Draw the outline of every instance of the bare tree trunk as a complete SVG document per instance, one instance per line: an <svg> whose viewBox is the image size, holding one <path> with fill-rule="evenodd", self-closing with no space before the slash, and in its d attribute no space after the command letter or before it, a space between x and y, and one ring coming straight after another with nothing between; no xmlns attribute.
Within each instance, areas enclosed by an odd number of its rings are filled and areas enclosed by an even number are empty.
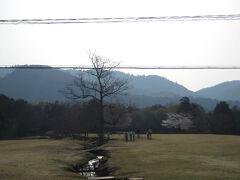
<svg viewBox="0 0 240 180"><path fill-rule="evenodd" d="M104 109L103 100L101 97L100 101L100 105L99 103L100 107L100 111L99 114L100 112L99 126L99 130L98 134L99 138L99 144L103 144L104 140Z"/></svg>
<svg viewBox="0 0 240 180"><path fill-rule="evenodd" d="M98 129L99 143L102 144L104 140L104 122L105 124L104 115L104 110L103 99L106 97L110 97L122 94L128 88L126 79L115 78L113 74L113 69L117 67L119 63L112 62L109 60L97 55L93 53L88 55L93 66L93 70L84 71L78 75L75 79L72 84L66 86L65 90L61 91L67 98L75 100L82 99L87 99L89 98L97 100L99 104L98 125L97 123Z"/></svg>

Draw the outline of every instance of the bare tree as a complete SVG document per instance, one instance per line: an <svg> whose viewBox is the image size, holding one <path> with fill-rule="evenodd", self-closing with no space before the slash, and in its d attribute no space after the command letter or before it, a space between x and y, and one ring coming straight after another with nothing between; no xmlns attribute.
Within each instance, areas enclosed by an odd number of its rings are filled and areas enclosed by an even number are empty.
<svg viewBox="0 0 240 180"><path fill-rule="evenodd" d="M109 60L93 53L92 52L89 56L90 61L93 67L93 69L87 71L83 71L78 74L72 84L68 85L62 92L67 98L75 100L84 99L95 99L99 106L98 127L98 132L100 143L102 143L104 138L104 123L105 125L104 116L104 100L106 97L110 97L122 94L128 89L128 80L126 79L118 78L114 76L114 69L120 64Z"/></svg>
<svg viewBox="0 0 240 180"><path fill-rule="evenodd" d="M104 110L104 114L105 122L108 127L119 128L127 128L130 124L132 120L129 113L127 108L123 105L119 104L109 104L105 106Z"/></svg>

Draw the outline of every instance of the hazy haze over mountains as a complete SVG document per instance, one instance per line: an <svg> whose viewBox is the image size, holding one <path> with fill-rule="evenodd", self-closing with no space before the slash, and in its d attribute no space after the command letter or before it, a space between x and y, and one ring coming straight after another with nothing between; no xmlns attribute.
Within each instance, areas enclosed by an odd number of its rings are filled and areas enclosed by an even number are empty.
<svg viewBox="0 0 240 180"><path fill-rule="evenodd" d="M16 99L21 98L33 103L41 101L55 101L57 100L61 101L66 100L58 91L63 89L64 85L72 81L73 77L66 73L56 70L51 70L31 69L15 69L12 73L5 76L4 78L0 79L0 93L4 94L12 98Z"/></svg>
<svg viewBox="0 0 240 180"><path fill-rule="evenodd" d="M217 99L226 101L227 100L240 101L240 81L227 81L229 82L225 82L212 87L202 89L196 92L199 95L209 98Z"/></svg>
<svg viewBox="0 0 240 180"><path fill-rule="evenodd" d="M183 86L156 75L144 76L135 76L121 72L117 72L114 74L118 77L129 79L129 84L130 88L127 96L118 97L111 101L128 104L129 105L134 105L138 107L144 107L156 104L168 105L178 103L180 98L183 96L191 97L191 101L201 104L204 108L208 110L212 109L219 100L229 101L229 105L240 105L240 81L236 81L226 82L213 87L207 88L194 92L189 90ZM33 103L41 101L67 101L59 91L63 89L67 84L71 83L73 79L73 75L76 75L77 71L75 70L68 70L68 71L48 69L49 70L41 69L17 69L12 72L0 71L0 93L4 94L12 98L17 99L21 98Z"/></svg>
<svg viewBox="0 0 240 180"><path fill-rule="evenodd" d="M187 96L192 96L195 94L194 93L183 86L166 79L166 78L161 77L156 75L142 76L136 76L120 72L116 72L116 76L118 77L122 77L128 79L129 79L129 86L130 84L129 92L130 94L139 95L143 95L155 97L162 97Z"/></svg>

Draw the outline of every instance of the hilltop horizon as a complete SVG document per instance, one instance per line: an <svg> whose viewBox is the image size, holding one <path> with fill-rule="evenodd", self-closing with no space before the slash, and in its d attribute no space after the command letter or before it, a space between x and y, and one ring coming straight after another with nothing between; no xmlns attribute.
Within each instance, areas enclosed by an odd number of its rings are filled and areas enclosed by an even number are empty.
<svg viewBox="0 0 240 180"><path fill-rule="evenodd" d="M183 86L190 91L196 93L204 89L212 88L213 87L229 82L233 82L240 81L240 80L236 79L222 80L217 81L219 82L214 82L206 84L205 86L193 87L188 85L188 84L180 82L181 81L176 81L174 78L167 76L163 73L163 75L162 75L158 73L141 73L139 72L144 72L144 69L143 71L139 71L137 72L133 70L116 70L116 72L119 72L130 75L130 76L143 77L160 77L173 82L180 85L181 86ZM11 68L1 68L0 71L0 78L2 78L13 71L15 69ZM52 67L51 65L39 64L35 64L33 65L15 65L18 66L29 66L38 68L39 67ZM196 81L192 81L192 83L196 83ZM70 69L66 71L71 71L71 70ZM77 70L72 70L72 71L76 71ZM167 71L165 70L160 70L163 71ZM186 79L188 78L186 75Z"/></svg>
<svg viewBox="0 0 240 180"><path fill-rule="evenodd" d="M199 103L207 110L211 110L219 101L223 100L228 102L232 106L236 105L240 107L240 81L227 82L219 84L216 86L205 88L199 91L194 92L183 86L178 83L173 82L164 77L156 75L150 75L146 76L142 75L130 75L132 74L117 71L116 76L129 79L129 83L131 87L128 91L128 95L123 97L117 97L113 99L109 99L110 102L120 102L126 104L135 105L139 107L144 107L151 106L155 104L159 104L166 105L178 103L180 98L184 96L190 97L192 102ZM78 71L74 70L38 69L31 69L25 70L21 69L17 69L11 72L8 71L3 78L0 78L0 93L1 93L15 99L24 99L32 103L43 101L49 101L53 102L57 100L62 102L67 101L62 94L59 93L66 85L72 82L74 76ZM232 93L228 93L229 90Z"/></svg>

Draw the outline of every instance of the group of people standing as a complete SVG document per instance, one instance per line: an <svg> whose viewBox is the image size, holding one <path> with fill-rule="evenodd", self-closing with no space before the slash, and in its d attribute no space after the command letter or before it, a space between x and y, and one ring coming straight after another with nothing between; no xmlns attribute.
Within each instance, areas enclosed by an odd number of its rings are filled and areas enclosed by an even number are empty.
<svg viewBox="0 0 240 180"><path fill-rule="evenodd" d="M137 133L137 138L140 139L140 130L137 130L135 134L135 131L128 131L124 132L125 141L127 142L130 141L135 141L135 136ZM148 129L147 133L146 131L147 139L152 139L152 130L150 129Z"/></svg>
<svg viewBox="0 0 240 180"><path fill-rule="evenodd" d="M129 139L131 141L135 141L135 131L129 131L124 133L126 143Z"/></svg>

